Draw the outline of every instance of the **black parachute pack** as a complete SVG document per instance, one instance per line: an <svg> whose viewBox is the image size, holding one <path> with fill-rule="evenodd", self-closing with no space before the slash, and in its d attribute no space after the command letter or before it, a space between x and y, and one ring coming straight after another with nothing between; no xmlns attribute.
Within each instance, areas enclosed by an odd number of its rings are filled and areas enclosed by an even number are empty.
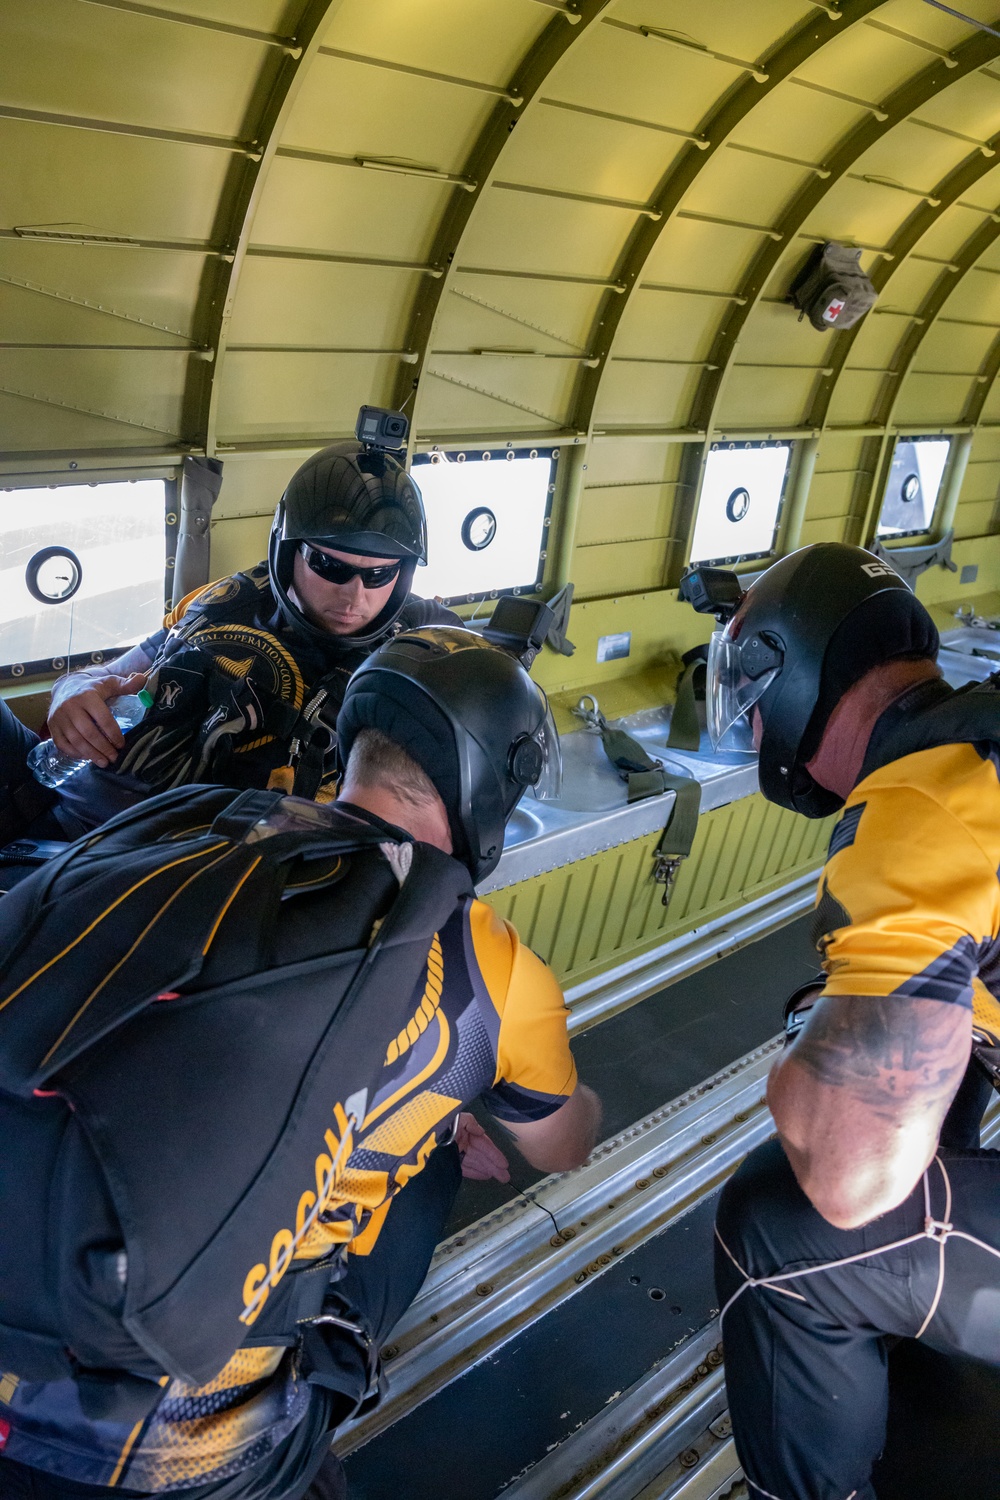
<svg viewBox="0 0 1000 1500"><path fill-rule="evenodd" d="M861 249L853 249L835 242L827 242L814 248L803 267L790 286L787 300L800 311L800 318L807 316L813 327L821 332L846 329L855 325L877 302L877 294L871 281L860 267Z"/></svg>
<svg viewBox="0 0 1000 1500"><path fill-rule="evenodd" d="M434 935L473 889L467 870L439 851L345 811L265 792L194 786L149 799L51 860L0 901L0 1368L29 1380L76 1379L85 1410L149 1411L159 1398L164 1374L203 1384L244 1344L295 1346L304 1320L318 1316L332 1278L329 1262L294 1260L296 1247L330 1203L385 1061L386 1041L406 1026Z"/></svg>

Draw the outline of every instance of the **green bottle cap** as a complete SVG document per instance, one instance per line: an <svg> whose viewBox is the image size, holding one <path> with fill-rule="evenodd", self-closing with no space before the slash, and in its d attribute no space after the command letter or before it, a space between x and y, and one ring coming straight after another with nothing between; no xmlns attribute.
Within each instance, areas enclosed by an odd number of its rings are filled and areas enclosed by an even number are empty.
<svg viewBox="0 0 1000 1500"><path fill-rule="evenodd" d="M137 697L145 709L152 707L154 702L154 697L149 693L147 689L143 688L138 692Z"/></svg>

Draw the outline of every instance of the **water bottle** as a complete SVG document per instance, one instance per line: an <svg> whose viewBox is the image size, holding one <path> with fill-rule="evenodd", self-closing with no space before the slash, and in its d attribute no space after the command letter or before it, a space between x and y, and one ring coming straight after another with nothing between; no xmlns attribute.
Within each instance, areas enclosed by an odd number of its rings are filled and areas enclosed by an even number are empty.
<svg viewBox="0 0 1000 1500"><path fill-rule="evenodd" d="M91 763L88 759L79 759L60 753L51 738L37 744L28 755L27 764L37 781L49 788L56 789ZM153 702L153 696L144 688L137 694L123 695L110 700L108 706L123 734L139 723Z"/></svg>

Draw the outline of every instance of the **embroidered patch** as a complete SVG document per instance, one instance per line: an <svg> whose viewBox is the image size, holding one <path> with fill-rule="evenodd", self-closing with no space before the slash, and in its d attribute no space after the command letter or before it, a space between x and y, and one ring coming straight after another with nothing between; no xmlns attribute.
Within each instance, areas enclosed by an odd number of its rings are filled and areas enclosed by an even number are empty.
<svg viewBox="0 0 1000 1500"><path fill-rule="evenodd" d="M10 1424L0 1418L0 1452L4 1449L10 1434Z"/></svg>
<svg viewBox="0 0 1000 1500"><path fill-rule="evenodd" d="M830 860L836 854L854 843L859 822L867 804L861 803L852 808L847 812L833 829L826 859Z"/></svg>

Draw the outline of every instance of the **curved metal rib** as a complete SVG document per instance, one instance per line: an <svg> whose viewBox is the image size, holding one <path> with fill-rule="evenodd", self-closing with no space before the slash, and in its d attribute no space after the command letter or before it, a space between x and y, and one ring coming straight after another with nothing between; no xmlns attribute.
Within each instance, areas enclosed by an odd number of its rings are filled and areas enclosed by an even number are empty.
<svg viewBox="0 0 1000 1500"><path fill-rule="evenodd" d="M702 169L733 131L774 88L830 41L842 36L847 28L878 8L882 0L855 0L843 8L843 20L835 25L829 16L814 16L800 26L776 51L765 58L766 83L747 78L706 121L699 133L709 144L704 150L689 146L649 204L661 215L657 221L643 219L635 227L616 268L613 279L626 287L623 295L605 295L598 310L589 348L598 362L596 367L582 372L568 425L591 432L602 381L622 319L639 287L642 271ZM814 179L822 184L821 198L826 179ZM768 241L772 251L778 242Z"/></svg>
<svg viewBox="0 0 1000 1500"><path fill-rule="evenodd" d="M878 442L878 461L866 466L872 477L863 496L864 508L859 536L862 545L874 535L875 524L887 473L887 455L894 435L892 431L894 417L907 376L924 341L952 295L986 252L1000 237L1000 223L989 219L965 244L953 261L958 271L942 273L915 315L920 321L913 324L898 349L895 364L895 379L883 389L873 421L885 428ZM983 384L984 400L989 386Z"/></svg>
<svg viewBox="0 0 1000 1500"><path fill-rule="evenodd" d="M957 67L950 68L940 59L896 90L883 104L884 120L873 117L856 128L828 164L832 183L842 178L877 140L908 118L913 111L1000 54L1000 40L979 33L953 52ZM693 403L690 425L711 435L740 334L760 300L771 275L781 256L781 247L770 242L757 255L740 294L746 298L744 305L733 308L708 357L719 366L718 371L706 372ZM778 225L785 242L799 230L827 192L831 183L812 181L802 189Z"/></svg>
<svg viewBox="0 0 1000 1500"><path fill-rule="evenodd" d="M193 362L185 395L183 428L192 434L192 441L212 456L216 450L219 401L228 330L256 213L284 126L306 72L317 51L325 26L342 4L342 0L307 0L296 33L284 52L258 118L254 138L255 155L259 151L259 159L248 159L235 164L228 185L228 203L222 236L223 256L206 271L196 326L200 329L197 342L214 353L212 365ZM264 67L274 66L272 56Z"/></svg>
<svg viewBox="0 0 1000 1500"><path fill-rule="evenodd" d="M518 123L538 102L540 91L558 62L588 34L611 0L585 0L573 9L574 25L568 26L563 16L556 15L521 61L508 87L509 98L499 100L458 175L477 186L471 192L458 186L452 191L428 260L445 273L434 280L425 277L416 296L403 345L418 356L417 370L403 365L398 372L393 404L399 408L417 391L411 418L411 445L416 441L420 423L420 381L442 299L452 284L460 242L483 192L490 188L509 135Z"/></svg>
<svg viewBox="0 0 1000 1500"><path fill-rule="evenodd" d="M930 195L937 203L931 206L930 198L906 220L887 248L893 259L881 259L870 274L876 290L881 294L893 276L906 262L924 236L936 227L944 213L953 206L983 177L995 170L995 163L976 151L936 185ZM864 320L837 336L828 363L834 373L825 378L814 399L805 424L817 428L824 427L840 379L854 344L864 326ZM1000 145L1000 134L992 138L991 145Z"/></svg>

